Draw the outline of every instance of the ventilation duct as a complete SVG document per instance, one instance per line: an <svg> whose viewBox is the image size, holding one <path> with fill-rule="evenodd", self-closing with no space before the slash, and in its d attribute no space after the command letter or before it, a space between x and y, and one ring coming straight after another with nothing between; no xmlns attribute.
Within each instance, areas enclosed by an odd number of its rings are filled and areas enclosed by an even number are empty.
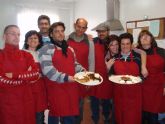
<svg viewBox="0 0 165 124"><path fill-rule="evenodd" d="M120 15L120 1L118 0L107 0L107 21L103 22L107 24L105 25L109 25L111 31L121 30L125 30L124 29L119 19Z"/></svg>

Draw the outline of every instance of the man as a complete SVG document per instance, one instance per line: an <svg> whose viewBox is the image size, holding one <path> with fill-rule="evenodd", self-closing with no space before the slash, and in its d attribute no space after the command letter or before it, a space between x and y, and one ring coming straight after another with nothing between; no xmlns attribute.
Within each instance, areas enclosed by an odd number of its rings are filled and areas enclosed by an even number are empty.
<svg viewBox="0 0 165 124"><path fill-rule="evenodd" d="M56 22L51 25L49 31L49 35L51 39L52 44L48 44L44 46L40 49L39 57L43 73L46 77L46 84L48 99L49 107L48 105L50 112L49 110L48 124L59 124L59 122L63 124L74 124L75 122L75 116L79 115L79 92L77 83L74 82L74 77L75 73L85 70L84 69L78 62L77 64L75 53L73 49L69 46L68 45L64 39L65 37L65 26L63 22Z"/></svg>
<svg viewBox="0 0 165 124"><path fill-rule="evenodd" d="M93 94L91 96L91 104L92 114L92 118L95 124L98 124L100 116L99 118L99 115L100 111L99 107L101 104L102 108L103 112L102 111L104 118L104 124L109 124L110 122L110 114L111 104L110 100L112 97L112 85L110 81L109 83L108 76L106 68L105 59L104 59L106 51L105 50L105 44L107 41L108 36L109 38L109 33L110 29L109 26L104 23L101 23L92 30L96 30L98 37L97 37L93 39L95 47L94 50L95 48L95 72L100 74L103 78L103 83L97 86L92 89Z"/></svg>
<svg viewBox="0 0 165 124"><path fill-rule="evenodd" d="M20 50L19 49L20 36L20 32L19 28L15 25L9 25L5 27L4 31L3 38L5 42L5 47L0 53L0 122L3 124L35 124L35 115L33 99L30 82L34 82L39 79L39 75L38 68L36 68L33 58L30 54L24 51Z"/></svg>
<svg viewBox="0 0 165 124"><path fill-rule="evenodd" d="M94 45L92 41L89 40L93 38L89 38L89 36L84 32L86 32L88 23L86 19L82 18L78 18L75 23L74 26L75 31L70 34L69 37L68 42L69 46L71 46L74 50L76 54L77 60L82 66L86 68L86 70L93 72L94 72L94 68L95 64L94 59ZM81 114L79 118L77 123L80 124L82 119L83 113L83 98L90 95L90 88L80 84L80 86L79 84L81 99L82 97L80 104L80 114Z"/></svg>
<svg viewBox="0 0 165 124"><path fill-rule="evenodd" d="M50 40L48 33L49 34L50 20L50 18L46 15L40 15L38 18L38 27L40 31L39 32L42 36L42 40L44 44L44 45L50 43L51 43Z"/></svg>

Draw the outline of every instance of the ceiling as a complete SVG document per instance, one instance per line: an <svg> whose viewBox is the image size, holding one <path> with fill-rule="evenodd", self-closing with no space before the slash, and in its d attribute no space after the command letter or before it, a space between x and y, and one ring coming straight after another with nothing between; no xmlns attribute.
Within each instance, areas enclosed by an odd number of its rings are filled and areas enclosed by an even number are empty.
<svg viewBox="0 0 165 124"><path fill-rule="evenodd" d="M45 2L50 3L72 3L80 0L0 0L1 3L8 2L8 3L13 2L17 3L21 2L21 3L25 2L26 3L37 3L38 1L38 4L43 3L47 3Z"/></svg>

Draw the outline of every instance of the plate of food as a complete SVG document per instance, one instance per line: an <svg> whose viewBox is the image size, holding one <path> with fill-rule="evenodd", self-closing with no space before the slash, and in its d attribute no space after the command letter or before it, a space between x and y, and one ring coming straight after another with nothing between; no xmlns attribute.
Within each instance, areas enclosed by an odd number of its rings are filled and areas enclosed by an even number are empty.
<svg viewBox="0 0 165 124"><path fill-rule="evenodd" d="M115 83L122 84L134 84L142 82L142 80L139 76L125 75L111 75L109 78L109 80Z"/></svg>
<svg viewBox="0 0 165 124"><path fill-rule="evenodd" d="M97 73L91 72L78 72L80 73L76 73L74 76L75 81L81 84L91 86L98 85L102 83L103 79L101 75Z"/></svg>

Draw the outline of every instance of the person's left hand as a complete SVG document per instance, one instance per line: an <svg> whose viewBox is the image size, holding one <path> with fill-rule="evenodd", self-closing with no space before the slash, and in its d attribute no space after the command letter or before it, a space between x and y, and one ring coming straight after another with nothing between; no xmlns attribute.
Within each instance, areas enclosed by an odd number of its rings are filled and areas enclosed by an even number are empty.
<svg viewBox="0 0 165 124"><path fill-rule="evenodd" d="M163 90L163 96L165 96L165 87Z"/></svg>
<svg viewBox="0 0 165 124"><path fill-rule="evenodd" d="M32 69L31 65L28 69L28 71L31 71Z"/></svg>
<svg viewBox="0 0 165 124"><path fill-rule="evenodd" d="M91 41L93 41L93 36L90 34L86 35L88 36L88 40Z"/></svg>
<svg viewBox="0 0 165 124"><path fill-rule="evenodd" d="M13 73L5 73L5 76L9 78L13 78Z"/></svg>
<svg viewBox="0 0 165 124"><path fill-rule="evenodd" d="M142 67L142 68L141 72L145 79L148 75L148 71L146 67Z"/></svg>

